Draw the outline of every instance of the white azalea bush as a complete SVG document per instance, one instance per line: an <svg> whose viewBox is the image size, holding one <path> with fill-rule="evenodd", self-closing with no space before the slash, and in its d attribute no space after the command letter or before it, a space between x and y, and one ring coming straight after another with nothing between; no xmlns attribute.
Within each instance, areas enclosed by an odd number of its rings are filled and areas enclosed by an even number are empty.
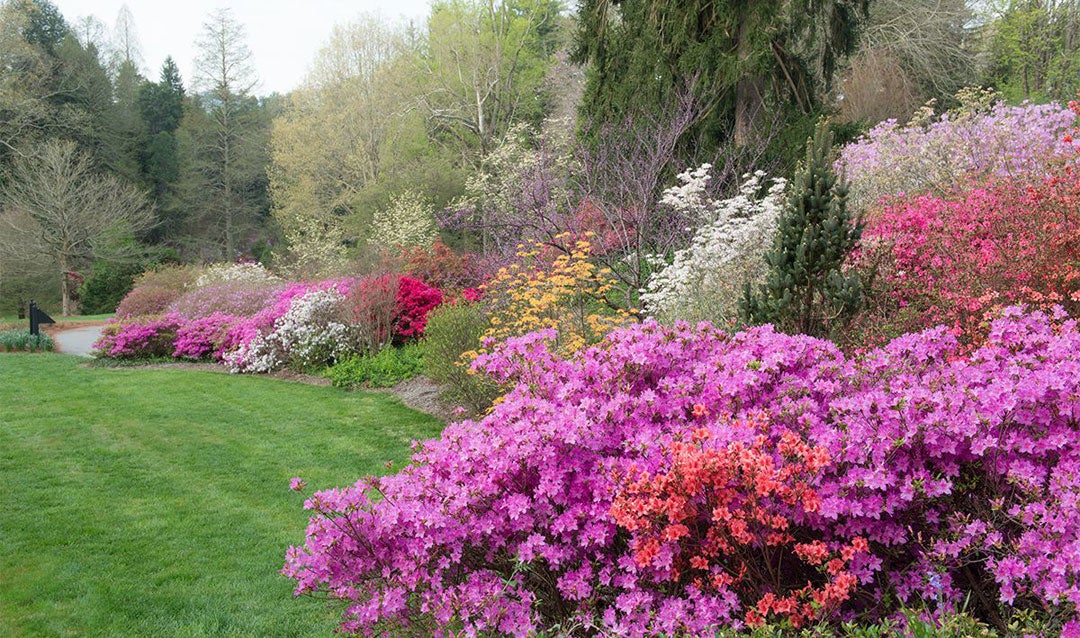
<svg viewBox="0 0 1080 638"><path fill-rule="evenodd" d="M699 168L678 175L681 184L665 190L660 203L702 220L687 248L675 252L670 263L661 256L649 257L655 270L641 296L649 314L663 321L685 320L692 321L709 320L718 325L734 326L739 304L746 283L758 283L764 278L767 268L764 256L772 244L783 205L786 181L778 178L766 185L766 174L761 171L746 175L737 195L723 200L710 199L707 194L710 165L704 164Z"/></svg>
<svg viewBox="0 0 1080 638"><path fill-rule="evenodd" d="M353 350L353 342L350 327L342 321L346 297L339 290L333 288L325 290L314 290L293 299L288 311L274 322L273 329L265 334L261 334L224 357L232 372L257 373L269 372L287 366L303 369L311 368L337 360Z"/></svg>

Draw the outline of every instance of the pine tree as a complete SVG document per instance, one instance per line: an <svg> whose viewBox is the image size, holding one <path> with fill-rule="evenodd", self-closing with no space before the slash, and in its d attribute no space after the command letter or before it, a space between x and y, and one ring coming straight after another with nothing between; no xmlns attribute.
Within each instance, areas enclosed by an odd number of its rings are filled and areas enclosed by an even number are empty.
<svg viewBox="0 0 1080 638"><path fill-rule="evenodd" d="M846 208L847 186L836 173L829 156L833 136L823 118L808 143L805 160L795 175L786 207L781 216L773 249L766 256L769 272L765 282L756 293L747 285L742 310L744 321L753 324L773 323L780 330L826 337L839 326L837 320L857 309L862 297L861 281L857 275L845 273L843 267L846 258L857 245L862 233L862 219L853 219Z"/></svg>

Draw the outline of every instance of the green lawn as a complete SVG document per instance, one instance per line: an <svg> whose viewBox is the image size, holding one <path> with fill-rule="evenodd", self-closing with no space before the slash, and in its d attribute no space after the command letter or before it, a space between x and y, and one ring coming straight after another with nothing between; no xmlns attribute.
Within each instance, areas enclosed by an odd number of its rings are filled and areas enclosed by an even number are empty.
<svg viewBox="0 0 1080 638"><path fill-rule="evenodd" d="M278 574L287 545L301 542L306 519L300 496L288 491L288 478L301 475L314 488L350 484L362 475L382 471L386 460L403 461L411 439L436 436L442 424L384 395L346 392L261 378L179 370L82 368L81 359L55 354L0 354L0 636L329 636L337 615L321 601L291 598L291 582Z"/></svg>

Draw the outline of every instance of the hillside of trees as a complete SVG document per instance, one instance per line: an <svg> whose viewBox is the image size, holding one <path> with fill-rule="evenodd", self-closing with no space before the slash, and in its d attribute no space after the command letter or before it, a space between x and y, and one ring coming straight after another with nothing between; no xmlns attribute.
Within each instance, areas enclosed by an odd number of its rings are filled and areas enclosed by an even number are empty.
<svg viewBox="0 0 1080 638"><path fill-rule="evenodd" d="M958 0L764 0L748 3L659 0L581 0L573 10L559 0L436 0L424 22L411 23L367 15L334 27L302 83L287 95L261 95L243 25L226 9L207 15L201 32L190 34L199 51L196 75L185 79L171 57L157 70L142 66L135 23L125 8L109 30L99 17L66 17L48 0L4 0L0 5L0 316L21 313L31 298L60 314L111 312L139 273L156 264L257 261L300 279L354 271L383 258L383 249L438 235L450 248L494 256L511 253L521 239L552 242L576 215L618 216L635 234L623 233L617 274L627 294L634 294L649 276L645 254L669 254L686 239L647 212L679 172L707 161L716 168L709 188L716 196L736 193L742 175L757 169L790 174L817 119L830 116L839 141L850 140L886 118L906 119L929 100L948 108L960 87L981 85L1012 101L1067 101L1080 85L1080 1L1006 0L989 5Z"/></svg>

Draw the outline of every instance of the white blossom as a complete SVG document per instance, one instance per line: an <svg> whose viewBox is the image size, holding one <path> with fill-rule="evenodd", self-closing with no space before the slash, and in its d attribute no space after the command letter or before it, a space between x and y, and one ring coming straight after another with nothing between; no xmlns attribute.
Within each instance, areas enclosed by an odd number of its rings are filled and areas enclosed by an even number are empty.
<svg viewBox="0 0 1080 638"><path fill-rule="evenodd" d="M709 320L722 325L732 325L746 283L760 282L766 274L765 254L773 242L784 201L785 180L776 178L760 196L766 176L762 171L746 176L736 196L720 201L709 199L706 194L710 166L706 164L678 176L682 184L665 190L661 203L681 211L694 213L702 222L688 247L675 252L669 264L662 256L649 256L650 263L656 270L647 282L642 298L650 314L666 320Z"/></svg>

